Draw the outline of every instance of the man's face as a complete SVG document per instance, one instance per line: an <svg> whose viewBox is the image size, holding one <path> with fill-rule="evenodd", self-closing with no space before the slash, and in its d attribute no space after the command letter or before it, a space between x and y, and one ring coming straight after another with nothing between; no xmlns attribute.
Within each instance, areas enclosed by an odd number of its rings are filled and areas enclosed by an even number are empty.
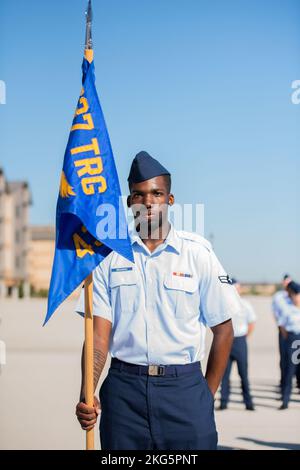
<svg viewBox="0 0 300 470"><path fill-rule="evenodd" d="M127 200L128 207L131 207L136 223L136 227L138 231L144 233L145 232L149 235L168 221L168 206L174 204L174 196L169 193L167 182L163 175L138 183L132 183L130 195Z"/></svg>

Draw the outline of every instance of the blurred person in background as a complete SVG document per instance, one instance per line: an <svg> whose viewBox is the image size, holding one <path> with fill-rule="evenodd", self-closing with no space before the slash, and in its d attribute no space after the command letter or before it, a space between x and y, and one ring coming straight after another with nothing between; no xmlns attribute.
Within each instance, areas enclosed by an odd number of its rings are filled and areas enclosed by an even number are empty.
<svg viewBox="0 0 300 470"><path fill-rule="evenodd" d="M254 328L256 319L256 315L253 308L249 302L242 298L241 299L241 303L242 309L236 314L232 318L234 334L234 339L227 365L221 384L221 397L220 410L224 410L227 408L230 394L230 375L233 362L236 361L239 375L241 379L242 390L244 403L247 410L253 411L255 410L250 391L248 376L248 353L247 338L252 332ZM237 291L240 295L241 287L237 279L232 279L232 283L234 284Z"/></svg>
<svg viewBox="0 0 300 470"><path fill-rule="evenodd" d="M279 324L280 332L285 341L284 354L284 362L285 366L282 381L282 404L279 409L282 410L287 409L289 403L292 390L292 383L293 377L299 369L299 365L296 361L297 357L297 343L299 349L300 339L300 285L292 280L286 287L290 302L282 301L279 307L281 309L280 316L281 319Z"/></svg>
<svg viewBox="0 0 300 470"><path fill-rule="evenodd" d="M272 299L272 308L275 321L278 327L278 338L280 361L280 381L279 386L282 394L283 379L285 372L286 366L285 362L286 354L285 350L286 348L286 339L282 334L280 326L282 319L283 311L282 306L287 303L290 305L291 301L287 291L287 286L292 280L289 274L284 274L282 281L282 289L275 293ZM299 386L300 384L300 377L299 379Z"/></svg>

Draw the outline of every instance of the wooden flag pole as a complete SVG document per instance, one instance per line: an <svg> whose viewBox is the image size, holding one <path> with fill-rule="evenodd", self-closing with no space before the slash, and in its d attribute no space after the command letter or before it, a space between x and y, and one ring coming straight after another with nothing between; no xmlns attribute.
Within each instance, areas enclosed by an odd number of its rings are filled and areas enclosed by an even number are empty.
<svg viewBox="0 0 300 470"><path fill-rule="evenodd" d="M84 284L85 304L85 376L85 397L86 403L89 407L93 407L94 401L94 373L93 340L93 277L92 272L85 280ZM94 450L94 429L86 432L86 450Z"/></svg>

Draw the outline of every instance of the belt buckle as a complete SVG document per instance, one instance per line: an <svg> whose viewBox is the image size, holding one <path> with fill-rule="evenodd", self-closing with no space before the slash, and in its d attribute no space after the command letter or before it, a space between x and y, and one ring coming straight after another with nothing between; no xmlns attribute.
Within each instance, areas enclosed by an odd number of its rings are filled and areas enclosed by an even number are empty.
<svg viewBox="0 0 300 470"><path fill-rule="evenodd" d="M165 366L157 365L149 365L148 370L148 375L153 376L164 376L165 374Z"/></svg>

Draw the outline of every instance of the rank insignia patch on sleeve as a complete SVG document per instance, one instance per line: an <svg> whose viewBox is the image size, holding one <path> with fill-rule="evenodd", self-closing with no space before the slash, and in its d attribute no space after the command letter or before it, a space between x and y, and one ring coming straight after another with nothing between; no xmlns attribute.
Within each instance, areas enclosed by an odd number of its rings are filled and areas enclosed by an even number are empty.
<svg viewBox="0 0 300 470"><path fill-rule="evenodd" d="M232 284L233 284L232 279L228 276L230 275L224 275L222 276L218 276L219 279L221 283Z"/></svg>

